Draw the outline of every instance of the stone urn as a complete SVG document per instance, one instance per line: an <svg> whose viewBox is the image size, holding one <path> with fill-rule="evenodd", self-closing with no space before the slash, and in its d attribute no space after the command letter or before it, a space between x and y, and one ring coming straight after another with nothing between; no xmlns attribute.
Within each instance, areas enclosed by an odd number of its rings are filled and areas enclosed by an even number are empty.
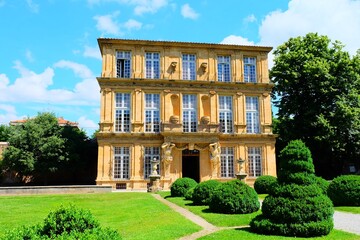
<svg viewBox="0 0 360 240"><path fill-rule="evenodd" d="M209 124L210 120L210 117L208 116L205 116L201 117L201 123L205 125Z"/></svg>
<svg viewBox="0 0 360 240"><path fill-rule="evenodd" d="M170 118L170 122L174 124L178 124L179 122L179 116L175 115L172 115Z"/></svg>

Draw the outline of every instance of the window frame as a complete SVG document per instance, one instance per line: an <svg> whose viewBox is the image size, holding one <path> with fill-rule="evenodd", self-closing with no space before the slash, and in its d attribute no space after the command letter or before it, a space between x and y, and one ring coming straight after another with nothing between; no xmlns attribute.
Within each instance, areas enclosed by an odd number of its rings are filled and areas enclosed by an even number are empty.
<svg viewBox="0 0 360 240"><path fill-rule="evenodd" d="M183 94L182 97L182 114L183 132L197 132L198 124L197 117L198 119L197 112L197 103L198 105L197 99L197 95L195 94ZM191 105L191 107L186 107L187 105ZM186 100L185 102L185 98L189 98Z"/></svg>
<svg viewBox="0 0 360 240"><path fill-rule="evenodd" d="M217 58L217 81L222 82L231 82L231 56L229 55L218 55Z"/></svg>
<svg viewBox="0 0 360 240"><path fill-rule="evenodd" d="M220 129L222 133L230 134L233 133L234 129L233 112L233 96L219 95L219 105L218 103ZM230 105L230 108L222 108L222 98L224 103L223 105L226 106ZM229 120L230 118L230 122Z"/></svg>
<svg viewBox="0 0 360 240"><path fill-rule="evenodd" d="M195 54L183 53L182 56L182 79L185 80L196 80L196 56ZM193 56L193 60L192 58Z"/></svg>
<svg viewBox="0 0 360 240"><path fill-rule="evenodd" d="M146 93L144 97L145 102L144 105L144 132L151 133L156 133L160 132L160 94L156 93ZM151 102L149 108L148 106L147 97L149 96ZM150 120L148 123L148 113L150 113ZM157 123L155 122L156 118L154 117L157 117ZM156 97L158 99L153 99ZM147 127L150 126L150 129ZM154 105L154 101L156 101L155 103Z"/></svg>
<svg viewBox="0 0 360 240"><path fill-rule="evenodd" d="M113 148L113 153L114 155L113 160L114 158L113 165L113 178L116 180L129 180L130 178L130 170L131 158L130 147L122 146L123 147L116 146L114 147Z"/></svg>
<svg viewBox="0 0 360 240"><path fill-rule="evenodd" d="M246 133L251 134L257 134L261 133L260 128L260 104L259 97L255 96L246 96L245 101L245 105L246 114L245 112L246 122ZM256 100L255 108L253 108L255 98Z"/></svg>
<svg viewBox="0 0 360 240"><path fill-rule="evenodd" d="M145 52L145 78L150 79L160 79L160 53L158 52ZM157 55L157 58L154 57ZM148 56L151 56L149 59Z"/></svg>
<svg viewBox="0 0 360 240"><path fill-rule="evenodd" d="M248 147L248 152L247 150L248 158L248 173L249 177L258 177L263 175L262 168L262 147Z"/></svg>
<svg viewBox="0 0 360 240"><path fill-rule="evenodd" d="M117 52L116 50L116 58L115 62L116 70L116 77L119 78L130 78L131 76L131 60L132 56L131 55L131 51L122 50L118 50Z"/></svg>
<svg viewBox="0 0 360 240"><path fill-rule="evenodd" d="M243 57L244 71L244 82L251 83L257 83L257 68L256 66L257 62L257 58L253 56L245 56Z"/></svg>
<svg viewBox="0 0 360 240"><path fill-rule="evenodd" d="M117 92L114 97L115 97L114 121L114 132L131 132L131 94L129 93L123 93ZM118 101L118 96L121 95L120 101ZM128 115L128 119L126 119L127 117ZM117 105L119 104L120 106Z"/></svg>
<svg viewBox="0 0 360 240"><path fill-rule="evenodd" d="M235 161L234 162L235 156L235 152L234 147L221 147L220 162L221 160L220 169L221 178L234 178L235 176L235 165L234 167Z"/></svg>

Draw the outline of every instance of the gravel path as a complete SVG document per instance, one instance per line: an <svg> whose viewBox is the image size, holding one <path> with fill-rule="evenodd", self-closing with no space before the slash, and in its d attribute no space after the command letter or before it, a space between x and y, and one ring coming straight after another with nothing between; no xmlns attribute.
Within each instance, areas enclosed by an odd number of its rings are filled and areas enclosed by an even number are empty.
<svg viewBox="0 0 360 240"><path fill-rule="evenodd" d="M348 213L343 212L335 211L334 216L334 228L348 232L354 233L360 235L360 214L356 214Z"/></svg>
<svg viewBox="0 0 360 240"><path fill-rule="evenodd" d="M188 210L168 201L160 196L159 194L152 194L155 198L167 205L177 212L196 224L204 228L203 230L181 238L178 240L194 240L199 238L210 234L223 229L240 228L249 226L225 227L217 227L208 222L204 219L194 214ZM354 214L336 211L335 210L334 217L334 228L340 230L353 233L360 235L360 214Z"/></svg>

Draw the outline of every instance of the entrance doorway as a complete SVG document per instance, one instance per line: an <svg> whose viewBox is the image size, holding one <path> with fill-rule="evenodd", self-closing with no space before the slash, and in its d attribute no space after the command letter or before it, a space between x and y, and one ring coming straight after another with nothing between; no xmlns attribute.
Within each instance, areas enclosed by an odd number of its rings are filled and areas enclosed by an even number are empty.
<svg viewBox="0 0 360 240"><path fill-rule="evenodd" d="M200 172L199 155L200 155L198 150L185 150L183 151L182 152L182 176L184 177L188 177L193 179L197 182L201 181L200 180Z"/></svg>

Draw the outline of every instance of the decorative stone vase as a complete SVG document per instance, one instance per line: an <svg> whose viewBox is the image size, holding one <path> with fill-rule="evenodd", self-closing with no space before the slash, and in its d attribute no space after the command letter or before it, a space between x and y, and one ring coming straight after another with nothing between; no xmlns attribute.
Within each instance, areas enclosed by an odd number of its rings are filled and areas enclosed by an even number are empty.
<svg viewBox="0 0 360 240"><path fill-rule="evenodd" d="M175 115L172 115L170 118L170 122L174 124L178 124L179 122L179 116Z"/></svg>
<svg viewBox="0 0 360 240"><path fill-rule="evenodd" d="M205 125L209 124L210 120L210 117L208 116L205 116L201 117L201 123Z"/></svg>

